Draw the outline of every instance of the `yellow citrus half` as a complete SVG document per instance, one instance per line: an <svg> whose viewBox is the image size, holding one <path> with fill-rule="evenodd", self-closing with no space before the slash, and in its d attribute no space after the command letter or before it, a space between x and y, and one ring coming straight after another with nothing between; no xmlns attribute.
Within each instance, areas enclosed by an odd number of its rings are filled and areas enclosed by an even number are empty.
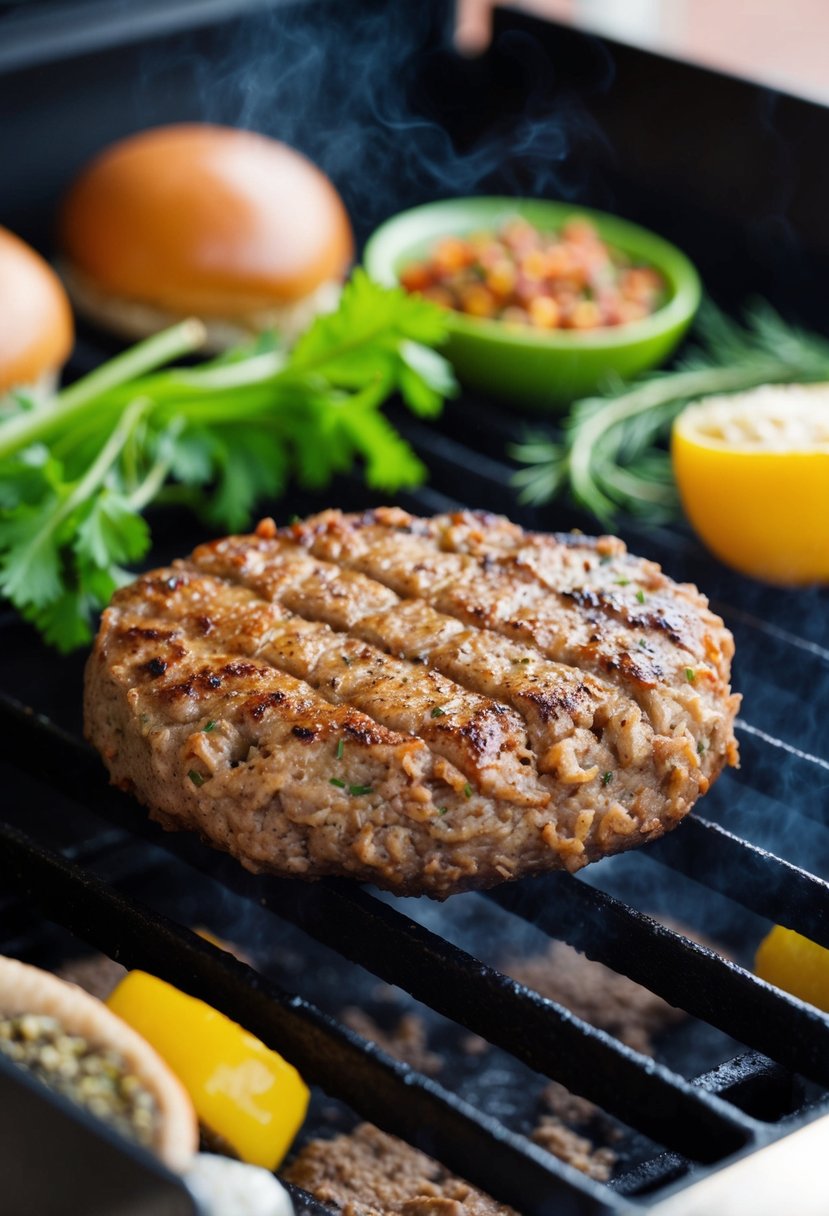
<svg viewBox="0 0 829 1216"><path fill-rule="evenodd" d="M792 930L776 925L758 946L755 962L755 971L760 978L825 1011L829 1011L829 951Z"/></svg>
<svg viewBox="0 0 829 1216"><path fill-rule="evenodd" d="M829 581L829 384L768 386L728 397L711 398L687 408L675 421L672 439L672 457L675 478L686 515L701 540L722 562L747 575L787 586Z"/></svg>

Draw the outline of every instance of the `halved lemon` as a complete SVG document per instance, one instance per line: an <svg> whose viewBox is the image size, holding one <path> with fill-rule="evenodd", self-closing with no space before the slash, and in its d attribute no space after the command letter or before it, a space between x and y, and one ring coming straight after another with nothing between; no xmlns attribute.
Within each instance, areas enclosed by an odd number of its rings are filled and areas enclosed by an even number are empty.
<svg viewBox="0 0 829 1216"><path fill-rule="evenodd" d="M723 562L741 572L772 583L795 585L829 581L829 384L768 386L727 397L710 398L683 411L673 426L672 457L675 478L686 515L703 543Z"/></svg>
<svg viewBox="0 0 829 1216"><path fill-rule="evenodd" d="M773 928L759 945L755 960L755 972L760 978L825 1011L829 1011L829 951L794 931L778 925Z"/></svg>

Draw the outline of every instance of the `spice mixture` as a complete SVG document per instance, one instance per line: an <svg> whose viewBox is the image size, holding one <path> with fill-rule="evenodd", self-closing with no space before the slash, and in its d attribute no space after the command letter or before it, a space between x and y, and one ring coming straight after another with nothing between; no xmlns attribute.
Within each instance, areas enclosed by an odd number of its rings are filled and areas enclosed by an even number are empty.
<svg viewBox="0 0 829 1216"><path fill-rule="evenodd" d="M125 1135L147 1147L152 1146L159 1113L154 1097L130 1071L122 1057L116 1052L92 1045L80 1036L66 1033L56 1019L47 1016L25 1014L0 1019L0 1052L37 1077L50 1088L77 1103Z"/></svg>

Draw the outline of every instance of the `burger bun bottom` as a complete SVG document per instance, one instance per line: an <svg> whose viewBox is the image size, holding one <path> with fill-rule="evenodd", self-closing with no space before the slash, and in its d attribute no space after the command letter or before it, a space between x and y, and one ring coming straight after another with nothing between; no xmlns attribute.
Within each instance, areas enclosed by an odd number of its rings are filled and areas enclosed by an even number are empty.
<svg viewBox="0 0 829 1216"><path fill-rule="evenodd" d="M312 292L298 300L274 304L267 308L228 317L204 316L197 317L205 327L207 338L202 349L208 353L219 353L252 340L262 333L275 331L287 345L292 344L319 314L332 311L336 308L342 288L340 281L330 280L321 284ZM60 265L60 272L76 310L94 325L131 341L143 339L183 320L186 314L178 314L153 304L110 294L70 263L65 262Z"/></svg>

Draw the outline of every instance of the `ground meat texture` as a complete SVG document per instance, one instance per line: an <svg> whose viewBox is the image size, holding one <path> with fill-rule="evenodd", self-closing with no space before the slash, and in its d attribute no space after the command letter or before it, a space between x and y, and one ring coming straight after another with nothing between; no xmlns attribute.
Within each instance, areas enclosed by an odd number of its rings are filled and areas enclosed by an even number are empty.
<svg viewBox="0 0 829 1216"><path fill-rule="evenodd" d="M400 893L444 896L553 868L577 869L591 860L653 839L680 821L726 763L736 760L732 726L737 704L728 687L732 639L696 589L673 584L652 564L630 556L616 539L527 534L505 520L468 513L422 520L390 507L355 517L329 511L279 532L268 520L252 536L232 537L200 547L189 559L142 576L117 594L106 613L86 672L86 732L102 754L115 783L136 793L165 827L191 828L253 869L307 878L344 873Z"/></svg>
<svg viewBox="0 0 829 1216"><path fill-rule="evenodd" d="M509 957L499 962L499 969L528 988L561 1005L592 1025L607 1031L638 1052L652 1057L655 1053L654 1037L688 1016L685 1012L670 1005L657 995L600 963L589 960L565 943L552 942L543 952L523 958ZM553 1113L569 1118L562 1109L553 1108Z"/></svg>
<svg viewBox="0 0 829 1216"><path fill-rule="evenodd" d="M379 1025L371 1015L357 1006L347 1006L339 1013L340 1021L366 1039L374 1043L394 1058L427 1075L436 1075L442 1069L444 1061L440 1054L429 1049L427 1027L422 1017L413 1012L403 1013L391 1029L386 1029Z"/></svg>
<svg viewBox="0 0 829 1216"><path fill-rule="evenodd" d="M362 1124L354 1132L328 1140L313 1140L303 1147L297 1157L282 1173L283 1179L304 1188L322 1202L338 1209L346 1216L517 1216L513 1211L450 1173L441 1165L418 1150L368 1124Z"/></svg>
<svg viewBox="0 0 829 1216"><path fill-rule="evenodd" d="M610 1177L618 1155L610 1147L598 1147L588 1138L569 1127L559 1118L553 1115L543 1115L532 1134L532 1141L563 1161L571 1165L593 1179L606 1182Z"/></svg>

